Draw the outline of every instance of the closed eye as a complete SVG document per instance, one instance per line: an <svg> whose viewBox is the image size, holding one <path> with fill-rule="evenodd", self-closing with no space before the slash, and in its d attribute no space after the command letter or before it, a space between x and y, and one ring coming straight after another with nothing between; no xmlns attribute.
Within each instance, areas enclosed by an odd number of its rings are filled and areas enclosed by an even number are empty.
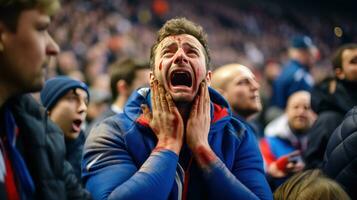
<svg viewBox="0 0 357 200"><path fill-rule="evenodd" d="M194 56L198 56L198 52L195 50L188 50L187 53L187 55Z"/></svg>
<svg viewBox="0 0 357 200"><path fill-rule="evenodd" d="M355 57L352 59L351 58L350 64L357 64L357 56Z"/></svg>

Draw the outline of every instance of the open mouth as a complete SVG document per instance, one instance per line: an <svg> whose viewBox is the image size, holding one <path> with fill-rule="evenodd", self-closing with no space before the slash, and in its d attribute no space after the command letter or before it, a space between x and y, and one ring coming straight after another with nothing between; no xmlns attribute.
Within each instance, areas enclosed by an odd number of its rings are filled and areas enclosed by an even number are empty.
<svg viewBox="0 0 357 200"><path fill-rule="evenodd" d="M171 85L174 86L184 86L191 87L192 85L192 78L190 73L185 71L176 71L171 74Z"/></svg>
<svg viewBox="0 0 357 200"><path fill-rule="evenodd" d="M72 129L76 132L80 132L81 124L82 124L82 120L81 120L77 119L79 120L74 120L72 124Z"/></svg>

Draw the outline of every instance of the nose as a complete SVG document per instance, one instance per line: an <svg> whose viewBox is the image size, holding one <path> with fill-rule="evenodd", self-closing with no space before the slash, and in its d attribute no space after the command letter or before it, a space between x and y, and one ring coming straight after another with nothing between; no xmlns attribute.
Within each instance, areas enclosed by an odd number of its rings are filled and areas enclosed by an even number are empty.
<svg viewBox="0 0 357 200"><path fill-rule="evenodd" d="M60 51L60 49L58 45L48 33L47 32L48 36L47 38L48 38L46 49L46 54L50 56L56 56Z"/></svg>
<svg viewBox="0 0 357 200"><path fill-rule="evenodd" d="M181 64L183 63L188 64L188 60L186 55L183 49L181 48L179 48L176 53L175 55L174 62L176 64Z"/></svg>
<svg viewBox="0 0 357 200"><path fill-rule="evenodd" d="M86 114L87 112L87 104L86 100L83 99L79 101L78 112L81 114Z"/></svg>
<svg viewBox="0 0 357 200"><path fill-rule="evenodd" d="M258 90L260 87L260 85L255 79L251 81L251 86L252 90Z"/></svg>
<svg viewBox="0 0 357 200"><path fill-rule="evenodd" d="M296 111L296 113L300 116L306 115L308 110L308 109L303 106L299 106Z"/></svg>

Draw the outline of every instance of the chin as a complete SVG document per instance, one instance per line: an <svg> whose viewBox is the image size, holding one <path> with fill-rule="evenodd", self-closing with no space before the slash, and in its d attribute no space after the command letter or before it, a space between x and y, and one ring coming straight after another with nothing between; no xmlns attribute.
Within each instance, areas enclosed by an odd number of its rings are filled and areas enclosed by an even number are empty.
<svg viewBox="0 0 357 200"><path fill-rule="evenodd" d="M192 94L187 95L189 94L184 94L178 93L180 94L174 93L176 94L171 94L172 97L174 102L179 103L190 103L194 100L194 96L190 95Z"/></svg>
<svg viewBox="0 0 357 200"><path fill-rule="evenodd" d="M78 132L72 132L68 134L65 135L67 136L65 136L67 140L73 140L77 139L80 133Z"/></svg>

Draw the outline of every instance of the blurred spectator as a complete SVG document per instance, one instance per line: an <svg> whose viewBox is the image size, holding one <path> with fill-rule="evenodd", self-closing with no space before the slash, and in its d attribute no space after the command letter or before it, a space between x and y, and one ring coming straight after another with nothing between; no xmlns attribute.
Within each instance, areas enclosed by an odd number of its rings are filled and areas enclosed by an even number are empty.
<svg viewBox="0 0 357 200"><path fill-rule="evenodd" d="M266 166L266 172L272 188L274 190L291 175L297 172L302 171L304 167L304 163L301 157L301 153L305 152L307 145L307 132L313 123L314 117L310 105L310 93L303 91L299 91L292 94L288 99L285 114L270 122L265 129L265 137L260 142L260 147Z"/></svg>
<svg viewBox="0 0 357 200"><path fill-rule="evenodd" d="M89 100L89 92L87 87L84 83L65 76L60 76L47 80L44 87L41 92L41 101L46 110L47 113L52 121L58 125L63 130L66 146L66 160L69 161L73 168L78 179L81 180L81 160L84 142L85 142L85 138L84 133L81 127L85 120L87 111L87 107Z"/></svg>
<svg viewBox="0 0 357 200"><path fill-rule="evenodd" d="M263 71L262 79L260 81L260 93L262 104L262 109L258 116L254 120L257 125L258 125L260 133L264 133L264 128L268 123L282 114L281 109L274 109L274 107L269 107L270 105L270 99L271 99L273 83L275 80L279 75L281 71L281 67L280 63L275 60L270 60L265 63Z"/></svg>
<svg viewBox="0 0 357 200"><path fill-rule="evenodd" d="M73 51L62 51L57 57L57 73L60 75L67 75L73 71L80 69L78 64L77 59Z"/></svg>
<svg viewBox="0 0 357 200"><path fill-rule="evenodd" d="M314 47L310 38L306 36L298 36L292 39L289 50L289 54L290 60L284 67L281 73L274 83L273 88L273 92L271 102L272 106L276 106L283 110L285 108L288 97L293 93L300 90L305 90L310 91L314 83L313 78L310 73L310 69L315 63Z"/></svg>
<svg viewBox="0 0 357 200"><path fill-rule="evenodd" d="M314 168L318 168L322 167L323 158L328 140L333 132L342 121L344 116L353 106L357 105L357 44L346 44L337 49L332 60L335 76L336 77L327 79L314 87L312 91L312 108L318 115L317 121L314 124L308 135L312 138L309 141L308 148L304 156L307 169Z"/></svg>
<svg viewBox="0 0 357 200"><path fill-rule="evenodd" d="M347 194L340 185L333 180L327 177L319 170L308 170L303 172L300 172L290 178L275 191L274 196L274 200L351 200Z"/></svg>
<svg viewBox="0 0 357 200"><path fill-rule="evenodd" d="M214 88L224 96L230 105L234 116L238 119L243 122L250 133L258 137L258 134L253 128L247 121L255 114L259 112L262 108L259 93L259 88L260 86L250 69L240 64L235 63L222 66L215 70L212 75L212 87Z"/></svg>
<svg viewBox="0 0 357 200"><path fill-rule="evenodd" d="M124 58L117 61L109 66L110 82L111 92L113 101L110 107L95 119L92 123L94 125L102 121L106 118L119 113L123 112L124 105L133 91L141 87L148 86L149 84L149 76L150 70L149 63L141 62L137 62L131 58ZM90 127L87 131L89 135Z"/></svg>
<svg viewBox="0 0 357 200"><path fill-rule="evenodd" d="M357 162L356 164L357 156L357 106L356 106L347 113L343 121L334 132L331 136L326 148L323 171L331 178L335 180L341 184L345 189L352 199L357 199L357 192L356 188L357 178Z"/></svg>

